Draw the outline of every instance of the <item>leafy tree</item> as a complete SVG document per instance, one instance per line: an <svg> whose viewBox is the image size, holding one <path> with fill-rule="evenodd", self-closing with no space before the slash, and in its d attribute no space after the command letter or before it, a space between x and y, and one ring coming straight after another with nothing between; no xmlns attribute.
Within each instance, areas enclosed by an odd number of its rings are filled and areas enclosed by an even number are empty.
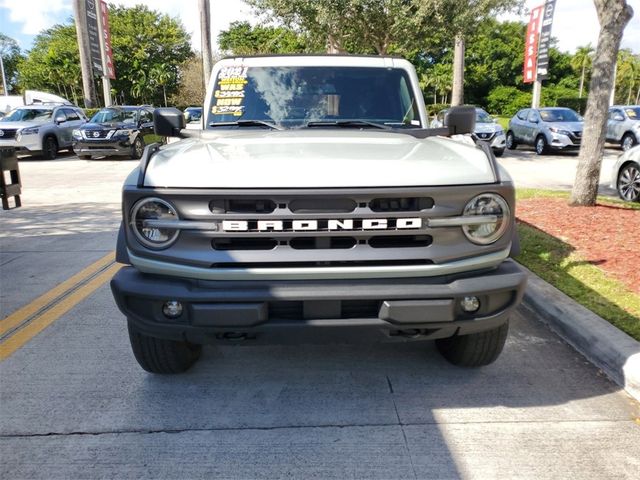
<svg viewBox="0 0 640 480"><path fill-rule="evenodd" d="M245 0L267 18L276 18L289 27L311 39L321 39L325 41L328 51L336 53L344 52L359 53L377 53L383 56L393 50L393 46L406 46L421 36L427 25L427 12L420 13L419 0Z"/></svg>
<svg viewBox="0 0 640 480"><path fill-rule="evenodd" d="M23 57L20 49L16 41L12 38L7 36L0 32L0 55L2 56L3 64L7 86L7 93L15 93L14 91L17 79L17 67Z"/></svg>
<svg viewBox="0 0 640 480"><path fill-rule="evenodd" d="M635 93L635 103L638 103L638 97L640 94L640 55L635 55L628 49L623 49L618 53L617 66L616 91L617 103L631 104Z"/></svg>
<svg viewBox="0 0 640 480"><path fill-rule="evenodd" d="M309 51L309 46L303 37L291 29L284 27L262 26L251 26L250 23L246 22L233 22L228 29L221 32L218 37L218 43L220 48L231 55L272 54L304 53Z"/></svg>
<svg viewBox="0 0 640 480"><path fill-rule="evenodd" d="M488 95L486 103L488 110L492 113L508 116L512 116L519 110L525 108L530 107L532 99L532 94L518 89L514 86L497 86Z"/></svg>
<svg viewBox="0 0 640 480"><path fill-rule="evenodd" d="M189 106L202 105L204 102L205 90L203 82L203 69L201 56L195 55L179 66L178 83L178 89L170 98L172 104L182 108Z"/></svg>
<svg viewBox="0 0 640 480"><path fill-rule="evenodd" d="M593 54L594 50L590 43L588 45L579 47L571 60L571 65L576 71L580 71L579 99L582 97L585 78L588 71L591 67Z"/></svg>
<svg viewBox="0 0 640 480"><path fill-rule="evenodd" d="M117 78L111 82L116 98L123 103L150 102L158 104L177 90L176 81L179 65L193 55L190 46L189 37L180 21L140 5L132 8L110 7L110 18L111 38ZM19 85L23 89L37 89L55 92L76 102L82 95L81 76L75 26L70 19L67 23L54 26L36 36L34 45L18 68Z"/></svg>

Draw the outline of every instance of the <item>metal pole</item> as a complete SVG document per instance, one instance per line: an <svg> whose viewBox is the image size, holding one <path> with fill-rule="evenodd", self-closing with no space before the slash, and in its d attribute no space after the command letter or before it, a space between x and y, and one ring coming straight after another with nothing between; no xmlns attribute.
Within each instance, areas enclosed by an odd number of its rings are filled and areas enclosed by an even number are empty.
<svg viewBox="0 0 640 480"><path fill-rule="evenodd" d="M7 84L6 81L4 68L2 56L2 52L0 52L0 69L2 78L2 82L3 86L4 96L8 96Z"/></svg>
<svg viewBox="0 0 640 480"><path fill-rule="evenodd" d="M532 96L532 108L539 108L540 106L541 91L542 83L539 79L534 82Z"/></svg>
<svg viewBox="0 0 640 480"><path fill-rule="evenodd" d="M97 18L98 25L100 46L103 75L102 78L103 92L105 107L108 107L112 105L111 93L111 89L110 78L108 77L106 56L103 32L102 17L102 8L99 3L96 5L98 13Z"/></svg>

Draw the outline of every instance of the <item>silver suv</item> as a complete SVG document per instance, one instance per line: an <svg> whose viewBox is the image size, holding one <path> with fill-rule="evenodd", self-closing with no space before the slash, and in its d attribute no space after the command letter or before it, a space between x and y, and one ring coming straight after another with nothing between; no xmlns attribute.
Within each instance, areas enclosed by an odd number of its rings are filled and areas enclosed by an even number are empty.
<svg viewBox="0 0 640 480"><path fill-rule="evenodd" d="M542 155L549 152L549 150L563 150L578 149L581 143L583 128L583 118L572 109L560 107L552 108L530 109L520 110L509 122L506 141L506 148L511 149L516 149L518 144L526 144L534 146L537 154Z"/></svg>
<svg viewBox="0 0 640 480"><path fill-rule="evenodd" d="M640 106L614 106L609 109L609 114L608 118L606 139L608 142L619 143L623 150L626 151L640 143Z"/></svg>
<svg viewBox="0 0 640 480"><path fill-rule="evenodd" d="M72 131L87 122L87 118L81 109L72 105L50 104L38 104L15 108L0 120L0 147L16 147L20 153L41 154L46 159L55 159L60 149L70 149L72 145Z"/></svg>
<svg viewBox="0 0 640 480"><path fill-rule="evenodd" d="M501 157L505 149L505 134L503 128L484 110L480 108L476 108L476 125L472 137L476 142L479 141L487 142L491 147L496 157ZM439 128L444 126L444 117L449 110L448 108L439 112L434 120L430 124L430 128Z"/></svg>

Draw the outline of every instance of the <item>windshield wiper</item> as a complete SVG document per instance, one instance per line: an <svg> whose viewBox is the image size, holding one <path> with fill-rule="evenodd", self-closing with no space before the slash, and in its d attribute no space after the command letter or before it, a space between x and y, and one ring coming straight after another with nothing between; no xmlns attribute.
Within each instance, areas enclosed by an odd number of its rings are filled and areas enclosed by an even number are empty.
<svg viewBox="0 0 640 480"><path fill-rule="evenodd" d="M283 130L278 126L270 122L266 121L258 120L237 120L239 121L227 122L215 122L209 123L209 127L230 126L246 127L259 126L265 126L277 130Z"/></svg>
<svg viewBox="0 0 640 480"><path fill-rule="evenodd" d="M377 123L364 120L338 120L334 121L331 120L327 121L311 121L306 124L305 127L335 127L333 126L349 128L354 127L369 127L388 130L391 130L391 127L380 123Z"/></svg>

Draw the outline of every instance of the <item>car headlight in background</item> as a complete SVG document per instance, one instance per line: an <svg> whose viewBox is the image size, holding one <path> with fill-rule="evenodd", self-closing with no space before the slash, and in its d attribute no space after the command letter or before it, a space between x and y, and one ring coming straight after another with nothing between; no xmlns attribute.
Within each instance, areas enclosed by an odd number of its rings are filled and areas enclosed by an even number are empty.
<svg viewBox="0 0 640 480"><path fill-rule="evenodd" d="M176 209L169 203L161 199L152 197L139 200L132 209L131 216L131 228L136 237L144 246L155 249L161 249L166 248L172 244L177 238L179 234L179 230L172 228L163 228L160 224L179 220Z"/></svg>
<svg viewBox="0 0 640 480"><path fill-rule="evenodd" d="M72 137L75 139L82 139L82 135L80 130L76 129L75 128L72 132Z"/></svg>
<svg viewBox="0 0 640 480"><path fill-rule="evenodd" d="M20 130L19 134L23 136L25 135L29 135L38 134L39 132L39 127L30 127L28 128L24 128L21 130Z"/></svg>
<svg viewBox="0 0 640 480"><path fill-rule="evenodd" d="M462 228L465 235L471 242L481 245L487 245L496 242L506 231L509 225L510 219L510 211L507 202L499 195L492 193L483 193L473 198L465 207L462 215L467 216L481 215L493 217L490 222L468 225L464 225Z"/></svg>
<svg viewBox="0 0 640 480"><path fill-rule="evenodd" d="M555 127L550 127L549 130L554 133L568 136L572 133L566 130L559 129Z"/></svg>
<svg viewBox="0 0 640 480"><path fill-rule="evenodd" d="M135 130L128 129L124 129L122 130L116 130L114 134L113 135L114 138L120 138L124 137L129 138L134 131Z"/></svg>

